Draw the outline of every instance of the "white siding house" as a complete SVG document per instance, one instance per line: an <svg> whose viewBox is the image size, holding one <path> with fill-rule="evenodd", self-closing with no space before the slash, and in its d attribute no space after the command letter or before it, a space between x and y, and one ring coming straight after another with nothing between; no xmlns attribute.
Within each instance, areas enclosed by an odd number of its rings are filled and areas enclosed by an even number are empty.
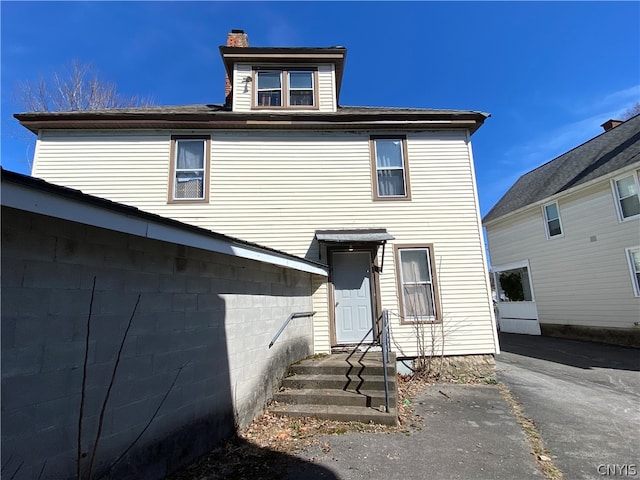
<svg viewBox="0 0 640 480"><path fill-rule="evenodd" d="M392 346L398 357L414 357L419 354L492 355L499 352L485 258L470 137L489 115L474 111L351 107L338 106L346 50L342 48L257 48L245 46L220 46L229 80L226 105L202 105L51 114L33 113L16 115L23 125L38 134L33 176L184 222L263 245L330 266L330 279L314 286L314 347L317 354L360 342L377 343L382 310L390 311ZM426 352L418 347L422 340L431 345L432 336L438 351Z"/></svg>
<svg viewBox="0 0 640 480"><path fill-rule="evenodd" d="M521 177L484 219L492 265L497 277L499 322L501 329L508 332L575 336L579 338L595 338L628 344L638 342L640 313L640 205L638 182L640 163L640 115L607 130L599 136ZM509 283L514 274L525 280L522 294Z"/></svg>

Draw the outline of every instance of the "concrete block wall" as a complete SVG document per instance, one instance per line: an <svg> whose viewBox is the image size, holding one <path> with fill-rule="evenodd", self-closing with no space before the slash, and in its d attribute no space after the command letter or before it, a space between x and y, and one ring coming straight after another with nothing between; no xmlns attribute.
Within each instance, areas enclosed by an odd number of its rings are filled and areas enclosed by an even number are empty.
<svg viewBox="0 0 640 480"><path fill-rule="evenodd" d="M157 479L186 464L234 432L235 425L245 426L265 406L289 365L313 352L313 327L311 318L294 319L271 350L267 347L273 335L291 312L312 310L312 275L254 261L137 237L3 207L2 212L2 332L2 399L1 408L3 475L17 479L75 479L79 414L88 318L91 304L91 315L82 439L82 467L86 469L98 427L100 412L113 371L119 346L132 316L102 424L94 471L97 477L106 472L108 478Z"/></svg>

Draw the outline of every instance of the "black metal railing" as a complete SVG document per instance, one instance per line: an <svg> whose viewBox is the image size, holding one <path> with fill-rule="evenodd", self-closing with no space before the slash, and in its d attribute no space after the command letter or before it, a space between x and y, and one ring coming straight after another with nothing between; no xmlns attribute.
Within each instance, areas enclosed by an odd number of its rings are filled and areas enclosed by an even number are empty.
<svg viewBox="0 0 640 480"><path fill-rule="evenodd" d="M388 310L383 310L382 313L381 338L382 356L383 370L385 393L385 409L386 413L390 413L390 401L388 377L387 367L389 363L390 341L389 329L388 314Z"/></svg>
<svg viewBox="0 0 640 480"><path fill-rule="evenodd" d="M297 312L290 314L274 336L269 345L269 348L271 348L281 334L291 321L296 318L307 317L313 316L317 312L313 311L314 312Z"/></svg>

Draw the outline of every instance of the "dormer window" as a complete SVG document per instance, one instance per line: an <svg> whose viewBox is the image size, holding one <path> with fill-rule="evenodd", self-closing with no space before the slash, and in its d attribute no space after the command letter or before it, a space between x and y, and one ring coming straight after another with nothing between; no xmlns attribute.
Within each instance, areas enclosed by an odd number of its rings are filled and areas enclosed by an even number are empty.
<svg viewBox="0 0 640 480"><path fill-rule="evenodd" d="M282 106L282 71L261 71L256 74L257 80L257 105L261 107Z"/></svg>
<svg viewBox="0 0 640 480"><path fill-rule="evenodd" d="M317 109L317 70L309 68L271 69L260 69L254 70L255 93L253 108L259 109L268 108L308 108Z"/></svg>

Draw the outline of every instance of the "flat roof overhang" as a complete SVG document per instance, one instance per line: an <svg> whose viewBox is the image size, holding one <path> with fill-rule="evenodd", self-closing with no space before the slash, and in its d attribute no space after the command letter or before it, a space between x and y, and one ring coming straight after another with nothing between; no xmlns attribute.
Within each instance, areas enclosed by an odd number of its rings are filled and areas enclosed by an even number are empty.
<svg viewBox="0 0 640 480"><path fill-rule="evenodd" d="M381 244L387 241L396 239L388 233L386 229L374 228L368 229L349 229L327 230L316 230L315 235L316 239L320 242L329 243L372 243Z"/></svg>

